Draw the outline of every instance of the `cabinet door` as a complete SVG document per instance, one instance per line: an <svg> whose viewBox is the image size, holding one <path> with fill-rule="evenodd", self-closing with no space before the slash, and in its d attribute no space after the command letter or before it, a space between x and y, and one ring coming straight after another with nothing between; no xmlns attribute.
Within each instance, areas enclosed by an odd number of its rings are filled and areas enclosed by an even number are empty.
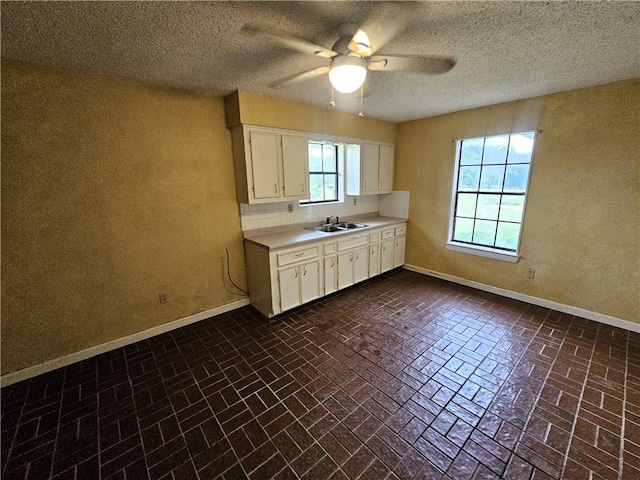
<svg viewBox="0 0 640 480"><path fill-rule="evenodd" d="M337 258L334 254L332 256L324 258L324 294L326 295L337 291Z"/></svg>
<svg viewBox="0 0 640 480"><path fill-rule="evenodd" d="M381 272L385 272L393 268L394 258L394 237L381 241L380 264L380 268Z"/></svg>
<svg viewBox="0 0 640 480"><path fill-rule="evenodd" d="M394 267L402 266L405 262L405 251L406 235L401 235L394 238L394 250L393 261Z"/></svg>
<svg viewBox="0 0 640 480"><path fill-rule="evenodd" d="M393 172L394 162L393 158L394 152L394 147L387 145L380 145L379 150L379 193L390 193L393 189Z"/></svg>
<svg viewBox="0 0 640 480"><path fill-rule="evenodd" d="M320 297L321 295L320 289L319 264L319 260L315 260L303 264L299 266L300 274L300 284L301 302L305 303Z"/></svg>
<svg viewBox="0 0 640 480"><path fill-rule="evenodd" d="M309 178L308 171L308 145L307 138L301 135L283 134L281 138L282 146L283 186L284 197L289 198L308 198L308 182Z"/></svg>
<svg viewBox="0 0 640 480"><path fill-rule="evenodd" d="M354 256L352 251L338 255L338 289L341 289L353 285L354 281L353 272L353 258Z"/></svg>
<svg viewBox="0 0 640 480"><path fill-rule="evenodd" d="M380 243L374 243L369 246L369 278L380 274Z"/></svg>
<svg viewBox="0 0 640 480"><path fill-rule="evenodd" d="M368 245L355 250L353 253L354 257L353 263L354 267L354 282L356 283L364 280L368 278L368 271L369 249Z"/></svg>
<svg viewBox="0 0 640 480"><path fill-rule="evenodd" d="M250 141L252 176L252 190L254 199L280 198L279 166L278 143L278 134L269 132L249 131Z"/></svg>
<svg viewBox="0 0 640 480"><path fill-rule="evenodd" d="M379 145L375 144L363 143L361 147L361 186L363 194L372 193L376 193L378 189L379 151Z"/></svg>
<svg viewBox="0 0 640 480"><path fill-rule="evenodd" d="M279 270L279 283L280 303L281 311L288 310L301 304L300 285L300 281L299 277L300 273L298 266L291 266L293 267L284 268Z"/></svg>

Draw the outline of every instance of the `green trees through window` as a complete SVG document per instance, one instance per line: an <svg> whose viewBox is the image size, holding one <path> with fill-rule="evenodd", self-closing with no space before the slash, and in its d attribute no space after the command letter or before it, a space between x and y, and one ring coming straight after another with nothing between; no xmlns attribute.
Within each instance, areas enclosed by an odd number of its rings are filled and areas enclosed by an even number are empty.
<svg viewBox="0 0 640 480"><path fill-rule="evenodd" d="M456 164L456 181L454 188L453 222L451 240L458 242L516 252L518 246L524 211L525 200L535 136L535 131L515 134L475 138L458 141Z"/></svg>
<svg viewBox="0 0 640 480"><path fill-rule="evenodd" d="M314 203L338 201L338 145L327 143L318 143L310 142L308 154L309 158L309 166L310 194L309 203Z"/></svg>

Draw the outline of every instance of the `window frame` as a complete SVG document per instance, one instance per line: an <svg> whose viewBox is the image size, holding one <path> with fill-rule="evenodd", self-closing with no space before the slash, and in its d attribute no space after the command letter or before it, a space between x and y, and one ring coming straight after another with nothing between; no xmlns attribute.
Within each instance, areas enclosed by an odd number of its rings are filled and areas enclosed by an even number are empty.
<svg viewBox="0 0 640 480"><path fill-rule="evenodd" d="M528 196L532 173L533 160L535 152L538 130L529 130L456 139L456 150L454 160L453 184L451 190L451 197L448 232L446 249L452 251L480 256L513 263L518 262L523 230ZM494 245L490 246L482 244L457 240L453 239L458 203L458 197L460 193L501 195L501 205L503 196L523 196L522 214L519 222L510 221L506 223L519 223L520 226L517 243L515 250L495 246L497 231L494 235ZM529 169L525 188L523 193L505 191L506 165L517 165L522 163L508 163L508 153L503 164L482 163L484 159L481 159L477 190L471 192L458 189L460 172L461 162L462 145L464 141L475 140L483 140L483 158L484 156L484 149L487 139L503 136L509 136L508 151L512 136L533 134L533 144L529 164ZM483 166L492 166L495 165L505 165L501 191L481 191L480 186ZM473 218L474 221L484 219L477 217L478 199L476 196L476 207ZM496 222L499 222L499 210Z"/></svg>
<svg viewBox="0 0 640 480"><path fill-rule="evenodd" d="M323 167L323 171L312 171L309 167L308 171L309 183L309 198L305 200L299 200L299 206L308 206L342 202L341 201L341 190L342 186L341 177L342 173L341 162L343 162L343 145L336 142L327 141L309 140L308 143L308 149L312 144L319 145L324 149L327 145L332 147L335 149L336 169L335 171L324 171L324 165ZM311 200L311 181L312 175L330 175L335 176L336 194L335 199Z"/></svg>

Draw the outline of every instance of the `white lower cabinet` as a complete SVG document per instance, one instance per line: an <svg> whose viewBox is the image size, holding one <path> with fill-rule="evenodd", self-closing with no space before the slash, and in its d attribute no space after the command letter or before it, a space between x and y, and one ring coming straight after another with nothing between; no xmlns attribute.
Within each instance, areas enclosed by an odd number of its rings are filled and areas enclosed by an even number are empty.
<svg viewBox="0 0 640 480"><path fill-rule="evenodd" d="M320 282L320 264L319 260L314 260L297 266L285 268L278 271L278 281L280 296L280 309L284 311L321 297Z"/></svg>
<svg viewBox="0 0 640 480"><path fill-rule="evenodd" d="M380 269L381 273L383 273L394 268L394 239L392 238L390 239L384 240L381 242L380 253Z"/></svg>
<svg viewBox="0 0 640 480"><path fill-rule="evenodd" d="M364 246L338 255L338 289L342 289L369 278L368 271L368 262L369 246Z"/></svg>
<svg viewBox="0 0 640 480"><path fill-rule="evenodd" d="M405 261L406 227L406 225L400 225L398 226L385 228L381 230L381 234L380 271L382 273L403 265Z"/></svg>
<svg viewBox="0 0 640 480"><path fill-rule="evenodd" d="M336 236L334 240L313 242L296 247L272 250L265 246L249 241L245 243L246 260L251 304L266 316L271 317L298 306L370 278L404 263L406 224L398 224L378 230Z"/></svg>
<svg viewBox="0 0 640 480"><path fill-rule="evenodd" d="M325 242L323 245L323 251L324 257L323 261L324 285L324 295L328 295L338 290L338 268L336 251L336 242Z"/></svg>
<svg viewBox="0 0 640 480"><path fill-rule="evenodd" d="M370 278L380 274L380 231L375 231L369 234L369 258L368 277Z"/></svg>
<svg viewBox="0 0 640 480"><path fill-rule="evenodd" d="M338 246L338 289L342 289L368 278L368 261L369 247L368 249L369 239L367 233L346 236L337 242Z"/></svg>

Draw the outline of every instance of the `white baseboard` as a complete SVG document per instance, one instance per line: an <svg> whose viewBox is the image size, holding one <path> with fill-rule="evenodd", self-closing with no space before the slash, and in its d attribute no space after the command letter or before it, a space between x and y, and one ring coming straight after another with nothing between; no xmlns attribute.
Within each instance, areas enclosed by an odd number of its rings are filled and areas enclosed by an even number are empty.
<svg viewBox="0 0 640 480"><path fill-rule="evenodd" d="M634 332L640 333L640 323L630 321L587 310L577 307L563 304L541 298L528 295L481 283L450 275L411 265L404 265L405 269L470 287L528 303L535 305L552 309L561 312L577 316Z"/></svg>
<svg viewBox="0 0 640 480"><path fill-rule="evenodd" d="M211 309L139 332L67 355L11 373L0 376L0 388L36 376L95 356L176 329L199 321L249 305L250 299L246 298Z"/></svg>

